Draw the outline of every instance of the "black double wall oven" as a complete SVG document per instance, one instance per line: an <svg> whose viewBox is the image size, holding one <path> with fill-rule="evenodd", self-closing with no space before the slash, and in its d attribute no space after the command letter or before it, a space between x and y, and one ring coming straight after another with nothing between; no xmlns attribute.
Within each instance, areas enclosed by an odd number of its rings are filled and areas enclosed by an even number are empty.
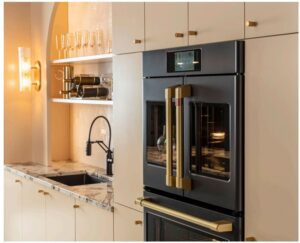
<svg viewBox="0 0 300 243"><path fill-rule="evenodd" d="M143 95L144 169L144 197L137 199L137 203L144 207L145 227L145 240L153 241L174 240L182 241L243 240L244 229L243 224L243 137L244 41L230 41L226 42L179 48L144 52L143 57L144 78L143 83Z"/></svg>

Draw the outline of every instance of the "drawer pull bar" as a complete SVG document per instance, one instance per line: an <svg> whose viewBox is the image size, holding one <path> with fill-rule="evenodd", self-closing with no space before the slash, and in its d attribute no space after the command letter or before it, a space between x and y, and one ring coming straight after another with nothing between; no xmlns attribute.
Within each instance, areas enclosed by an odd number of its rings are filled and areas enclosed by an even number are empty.
<svg viewBox="0 0 300 243"><path fill-rule="evenodd" d="M43 192L44 195L49 195L49 193L47 192Z"/></svg>
<svg viewBox="0 0 300 243"><path fill-rule="evenodd" d="M38 190L38 193L43 193L45 191L41 190Z"/></svg>
<svg viewBox="0 0 300 243"><path fill-rule="evenodd" d="M136 44L141 44L142 42L142 40L138 39L134 39L133 43Z"/></svg>
<svg viewBox="0 0 300 243"><path fill-rule="evenodd" d="M198 34L198 32L196 31L188 31L188 34L191 36L197 36Z"/></svg>
<svg viewBox="0 0 300 243"><path fill-rule="evenodd" d="M175 37L178 38L183 38L184 36L184 34L182 33L175 33Z"/></svg>
<svg viewBox="0 0 300 243"><path fill-rule="evenodd" d="M72 206L74 207L72 208L76 208L75 209L80 207L80 206L76 204Z"/></svg>
<svg viewBox="0 0 300 243"><path fill-rule="evenodd" d="M16 179L15 182L16 183L21 183L21 180Z"/></svg>
<svg viewBox="0 0 300 243"><path fill-rule="evenodd" d="M142 225L142 221L140 220L135 220L135 225Z"/></svg>
<svg viewBox="0 0 300 243"><path fill-rule="evenodd" d="M232 222L227 221L223 220L219 221L208 221L188 214L159 205L148 200L144 198L138 198L135 200L135 204L137 204L143 207L151 209L170 216L178 218L183 220L197 225L211 230L217 232L232 232Z"/></svg>
<svg viewBox="0 0 300 243"><path fill-rule="evenodd" d="M255 27L259 24L257 22L253 21L246 21L246 26L249 27Z"/></svg>

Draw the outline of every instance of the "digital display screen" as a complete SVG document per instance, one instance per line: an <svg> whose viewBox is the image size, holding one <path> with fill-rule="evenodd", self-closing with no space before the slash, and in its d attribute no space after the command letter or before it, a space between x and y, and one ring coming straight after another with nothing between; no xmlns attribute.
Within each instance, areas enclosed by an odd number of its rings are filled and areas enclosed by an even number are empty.
<svg viewBox="0 0 300 243"><path fill-rule="evenodd" d="M168 66L168 72L175 72L196 71L200 71L200 53L201 53L199 49L195 50L191 50L174 52L169 52L167 57L168 63L167 68Z"/></svg>

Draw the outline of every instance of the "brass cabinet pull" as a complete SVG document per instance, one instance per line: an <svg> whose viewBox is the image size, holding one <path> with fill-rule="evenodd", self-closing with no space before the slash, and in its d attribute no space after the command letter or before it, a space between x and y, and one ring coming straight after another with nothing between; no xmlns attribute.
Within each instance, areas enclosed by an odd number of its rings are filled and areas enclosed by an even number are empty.
<svg viewBox="0 0 300 243"><path fill-rule="evenodd" d="M74 207L72 208L76 208L75 209L80 207L80 206L76 204L72 206Z"/></svg>
<svg viewBox="0 0 300 243"><path fill-rule="evenodd" d="M246 237L245 241L257 241L255 237L251 236L250 237Z"/></svg>
<svg viewBox="0 0 300 243"><path fill-rule="evenodd" d="M21 183L21 180L17 179L16 178L15 183Z"/></svg>
<svg viewBox="0 0 300 243"><path fill-rule="evenodd" d="M135 44L139 44L142 43L142 40L138 39L134 39L133 43Z"/></svg>
<svg viewBox="0 0 300 243"><path fill-rule="evenodd" d="M44 195L49 195L49 192L43 192Z"/></svg>
<svg viewBox="0 0 300 243"><path fill-rule="evenodd" d="M175 186L175 178L172 174L172 162L173 158L172 139L172 98L174 98L175 94L175 87L170 87L165 89L165 93L166 111L166 186L170 187Z"/></svg>
<svg viewBox="0 0 300 243"><path fill-rule="evenodd" d="M258 23L254 21L246 21L246 26L249 27L254 27L258 25Z"/></svg>
<svg viewBox="0 0 300 243"><path fill-rule="evenodd" d="M44 191L40 189L39 191L38 189L38 193L43 193Z"/></svg>
<svg viewBox="0 0 300 243"><path fill-rule="evenodd" d="M210 221L203 219L175 210L159 205L148 200L144 198L139 198L135 200L135 203L143 207L151 209L170 216L175 217L180 219L197 225L211 230L217 232L231 232L233 227L232 226L232 222L223 220L219 221Z"/></svg>
<svg viewBox="0 0 300 243"><path fill-rule="evenodd" d="M196 31L188 31L188 34L191 36L197 36L198 34L198 32Z"/></svg>
<svg viewBox="0 0 300 243"><path fill-rule="evenodd" d="M183 33L175 33L175 37L177 38L181 38L185 36L184 35Z"/></svg>
<svg viewBox="0 0 300 243"><path fill-rule="evenodd" d="M191 188L191 180L183 177L183 101L184 97L188 97L191 96L191 86L189 85L182 85L184 86L180 86L175 89L176 111L176 188L181 189L186 189L190 190Z"/></svg>
<svg viewBox="0 0 300 243"><path fill-rule="evenodd" d="M142 221L140 220L135 220L135 225L142 225Z"/></svg>

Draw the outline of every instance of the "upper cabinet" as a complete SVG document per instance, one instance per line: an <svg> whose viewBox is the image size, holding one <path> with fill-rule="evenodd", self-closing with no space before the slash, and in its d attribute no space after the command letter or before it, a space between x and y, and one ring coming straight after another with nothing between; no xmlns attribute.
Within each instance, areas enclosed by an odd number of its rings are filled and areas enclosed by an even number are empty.
<svg viewBox="0 0 300 243"><path fill-rule="evenodd" d="M189 3L189 27L188 31L189 39L189 45L194 45L203 43L224 41L228 40L243 39L244 37L244 3Z"/></svg>
<svg viewBox="0 0 300 243"><path fill-rule="evenodd" d="M112 3L112 17L113 21L112 26L113 50L113 53L118 54L134 52L139 52L144 50L144 3Z"/></svg>
<svg viewBox="0 0 300 243"><path fill-rule="evenodd" d="M188 45L187 29L188 29L188 3L145 3L145 49L149 50L175 47L180 46L184 46Z"/></svg>
<svg viewBox="0 0 300 243"><path fill-rule="evenodd" d="M245 36L247 38L262 36L282 34L289 33L298 32L298 3L245 3L245 18L246 22Z"/></svg>

